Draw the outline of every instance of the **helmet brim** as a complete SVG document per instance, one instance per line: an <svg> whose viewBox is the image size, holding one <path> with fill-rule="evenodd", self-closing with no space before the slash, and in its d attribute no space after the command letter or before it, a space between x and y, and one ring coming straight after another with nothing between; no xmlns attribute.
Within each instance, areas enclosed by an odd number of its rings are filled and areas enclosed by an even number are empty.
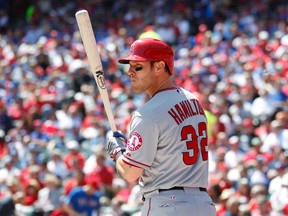
<svg viewBox="0 0 288 216"><path fill-rule="evenodd" d="M152 61L151 59L145 58L141 56L132 54L130 55L129 55L125 57L118 59L118 62L121 64L129 64L129 61L134 61L143 62Z"/></svg>

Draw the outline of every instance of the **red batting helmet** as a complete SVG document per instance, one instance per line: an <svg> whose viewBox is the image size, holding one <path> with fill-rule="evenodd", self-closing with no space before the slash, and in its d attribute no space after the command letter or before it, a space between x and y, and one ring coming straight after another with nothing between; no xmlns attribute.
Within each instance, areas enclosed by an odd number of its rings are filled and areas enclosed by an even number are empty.
<svg viewBox="0 0 288 216"><path fill-rule="evenodd" d="M173 52L170 46L162 41L157 39L149 38L142 38L133 42L130 48L130 51L128 56L119 59L118 62L122 64L128 64L130 60L135 61L141 62L152 61L164 61L167 65L169 69L169 73L171 74L173 73L174 63L174 57Z"/></svg>

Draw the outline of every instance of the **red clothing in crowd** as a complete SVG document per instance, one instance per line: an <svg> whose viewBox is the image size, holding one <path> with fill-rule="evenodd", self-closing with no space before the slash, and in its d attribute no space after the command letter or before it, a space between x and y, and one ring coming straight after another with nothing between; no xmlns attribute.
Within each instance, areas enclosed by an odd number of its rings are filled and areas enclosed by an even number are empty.
<svg viewBox="0 0 288 216"><path fill-rule="evenodd" d="M57 89L54 85L51 84L47 86L40 89L40 93L38 93L42 96L40 96L38 102L41 108L44 105L48 104L52 106L53 108L56 104L56 97L57 93L56 89Z"/></svg>
<svg viewBox="0 0 288 216"><path fill-rule="evenodd" d="M129 197L131 193L131 189L129 188L124 188L120 190L115 196L115 197L119 198L125 202L126 203L128 203Z"/></svg>
<svg viewBox="0 0 288 216"><path fill-rule="evenodd" d="M85 184L84 178L81 182L80 180L80 182L74 178L72 178L68 180L67 181L64 186L64 189L63 190L65 195L68 195L73 188L80 186L84 186Z"/></svg>
<svg viewBox="0 0 288 216"><path fill-rule="evenodd" d="M94 171L86 175L88 176L85 177L90 178L94 178L98 179L100 187L103 186L112 186L112 184L114 177L114 169L111 167L107 166L101 167L97 166Z"/></svg>
<svg viewBox="0 0 288 216"><path fill-rule="evenodd" d="M82 154L75 150L72 150L71 153L68 154L64 156L63 160L66 165L68 170L73 170L71 169L77 168L82 170L84 166L85 162L85 158Z"/></svg>
<svg viewBox="0 0 288 216"><path fill-rule="evenodd" d="M70 215L63 210L61 209L56 209L49 215L52 216L68 216Z"/></svg>
<svg viewBox="0 0 288 216"><path fill-rule="evenodd" d="M220 204L216 209L216 216L224 216L227 211L227 209L225 205L224 204Z"/></svg>
<svg viewBox="0 0 288 216"><path fill-rule="evenodd" d="M23 205L28 206L30 206L34 204L34 202L36 202L38 198L38 194L34 194L32 195L25 195L24 198Z"/></svg>
<svg viewBox="0 0 288 216"><path fill-rule="evenodd" d="M23 205L25 205L29 206L34 204L38 199L38 193L41 187L40 186L39 181L38 181L35 179L30 179L27 185L25 186L24 191L24 200Z"/></svg>
<svg viewBox="0 0 288 216"><path fill-rule="evenodd" d="M263 153L258 151L254 149L252 149L246 153L244 157L244 160L242 160L246 163L250 161L256 161L258 156L260 155L264 157L265 163L270 163L273 159L273 155L268 153L263 152Z"/></svg>
<svg viewBox="0 0 288 216"><path fill-rule="evenodd" d="M7 154L8 150L8 149L5 142L0 142L0 158L2 158Z"/></svg>

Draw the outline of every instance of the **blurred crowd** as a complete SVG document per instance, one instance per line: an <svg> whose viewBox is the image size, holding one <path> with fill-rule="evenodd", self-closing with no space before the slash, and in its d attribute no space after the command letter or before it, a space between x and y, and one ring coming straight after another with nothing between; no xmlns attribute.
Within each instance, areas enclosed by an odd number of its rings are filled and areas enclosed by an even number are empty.
<svg viewBox="0 0 288 216"><path fill-rule="evenodd" d="M288 2L284 0L201 0L197 1L153 0L134 1L90 0L85 1L57 0L0 0L0 208L10 201L19 215L67 216L67 202L78 187L88 187L99 193L101 215L137 215L142 204L137 182L125 182L115 171L113 162L106 156L104 148L106 137L110 130L101 99L87 61L74 14L81 9L86 9L90 14L99 48L113 111L118 129L126 135L131 113L148 100L146 94L132 94L128 78L125 74L126 66L117 64L117 58L127 53L132 42L139 37L151 37L160 38L171 45L175 53L175 69L173 77L175 83L195 93L205 109L209 125L209 192L217 206L217 216L278 216L288 215L288 34Z"/></svg>

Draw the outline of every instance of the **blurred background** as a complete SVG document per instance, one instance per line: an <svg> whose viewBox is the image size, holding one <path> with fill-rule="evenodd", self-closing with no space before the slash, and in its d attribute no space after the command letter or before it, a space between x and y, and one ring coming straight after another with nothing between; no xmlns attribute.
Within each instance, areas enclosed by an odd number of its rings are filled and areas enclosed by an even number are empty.
<svg viewBox="0 0 288 216"><path fill-rule="evenodd" d="M124 65L117 64L117 58L128 53L131 43L140 37L152 37L161 39L171 45L175 54L175 65L173 78L176 84L195 93L205 109L209 125L209 192L216 204L218 216L238 215L265 216L288 215L288 21L288 2L284 0L201 0L197 1L173 0L144 0L140 1L124 0L73 0L0 0L0 199L0 213L9 202L19 215L64 215L68 215L63 208L66 199L77 186L82 187L88 184L87 179L95 179L100 197L102 215L138 215L142 204L137 182L127 182L121 179L115 171L113 163L105 154L104 147L107 134L110 130L101 99L87 61L74 14L82 8L89 12L100 51L112 107L118 128L126 135L131 113L148 100L147 95L132 93ZM4 216L11 216L6 208Z"/></svg>

